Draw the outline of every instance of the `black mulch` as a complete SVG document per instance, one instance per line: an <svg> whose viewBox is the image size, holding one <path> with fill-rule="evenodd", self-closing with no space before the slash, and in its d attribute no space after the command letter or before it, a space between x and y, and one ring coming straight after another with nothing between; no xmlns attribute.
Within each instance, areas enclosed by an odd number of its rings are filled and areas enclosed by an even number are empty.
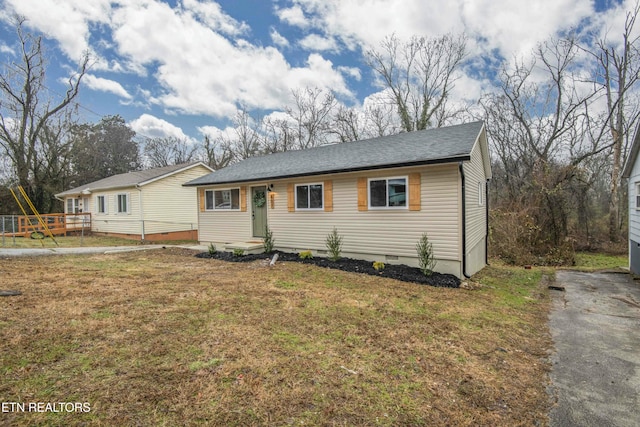
<svg viewBox="0 0 640 427"><path fill-rule="evenodd" d="M327 258L317 257L303 260L297 254L281 252L277 252L279 255L278 261L300 262L306 264L311 264L322 267L336 269L349 272L361 273L431 286L440 287L458 288L460 285L460 281L456 276L449 274L443 274L435 272L427 278L420 269L403 265L399 265L385 264L385 268L381 271L376 271L373 267L373 262L346 258L342 258L337 261L332 261ZM235 262L251 262L257 260L264 260L271 259L275 253L269 255L263 254L236 256L229 252L224 252L218 251L216 254L212 255L207 252L197 254L196 257L203 258L212 258L220 260Z"/></svg>

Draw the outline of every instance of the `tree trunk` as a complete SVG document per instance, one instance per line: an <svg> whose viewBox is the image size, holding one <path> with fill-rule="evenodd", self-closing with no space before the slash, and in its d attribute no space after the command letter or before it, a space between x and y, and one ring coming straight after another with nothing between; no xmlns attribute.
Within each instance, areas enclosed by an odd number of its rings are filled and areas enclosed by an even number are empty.
<svg viewBox="0 0 640 427"><path fill-rule="evenodd" d="M614 141L610 190L609 211L609 240L614 243L620 241L619 222L619 204L620 206L619 193L620 169L621 169L620 162L622 146L622 141L621 134L615 130L612 130Z"/></svg>

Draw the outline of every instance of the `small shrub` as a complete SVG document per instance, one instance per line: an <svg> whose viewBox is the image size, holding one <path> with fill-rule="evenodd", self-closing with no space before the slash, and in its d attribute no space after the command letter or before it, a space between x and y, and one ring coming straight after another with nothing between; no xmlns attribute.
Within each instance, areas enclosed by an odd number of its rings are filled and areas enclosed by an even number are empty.
<svg viewBox="0 0 640 427"><path fill-rule="evenodd" d="M425 275L426 276L430 276L433 272L436 262L433 251L432 245L428 238L427 233L423 233L416 246L416 249L418 256L420 268Z"/></svg>
<svg viewBox="0 0 640 427"><path fill-rule="evenodd" d="M216 246L212 243L211 242L208 248L208 253L211 255L215 255L217 252Z"/></svg>
<svg viewBox="0 0 640 427"><path fill-rule="evenodd" d="M380 271L384 270L385 266L386 265L382 262L380 261L377 261L373 262L373 267L376 271Z"/></svg>
<svg viewBox="0 0 640 427"><path fill-rule="evenodd" d="M274 243L275 241L273 237L273 233L270 229L268 225L266 225L265 230L265 235L263 241L264 252L268 254L272 253L274 249Z"/></svg>
<svg viewBox="0 0 640 427"><path fill-rule="evenodd" d="M244 254L244 250L240 248L237 248L233 250L233 256L238 257L242 257Z"/></svg>
<svg viewBox="0 0 640 427"><path fill-rule="evenodd" d="M312 252L308 250L309 251L303 251L298 254L299 258L303 260L309 259L313 259L313 257Z"/></svg>
<svg viewBox="0 0 640 427"><path fill-rule="evenodd" d="M331 233L327 236L326 241L326 246L328 250L329 259L333 261L337 261L340 257L342 249L342 244L343 238L339 234L336 228L334 227Z"/></svg>

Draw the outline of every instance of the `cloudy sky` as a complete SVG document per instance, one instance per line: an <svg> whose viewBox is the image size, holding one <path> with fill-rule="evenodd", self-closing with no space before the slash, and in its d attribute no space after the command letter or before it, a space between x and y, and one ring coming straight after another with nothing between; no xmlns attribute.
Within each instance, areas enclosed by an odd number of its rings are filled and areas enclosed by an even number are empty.
<svg viewBox="0 0 640 427"><path fill-rule="evenodd" d="M261 115L283 109L291 100L291 91L297 88L314 87L331 89L346 106L358 106L380 90L363 61L363 51L377 47L385 36L395 33L400 39L415 35L438 36L450 32L468 34L469 59L522 57L528 55L537 42L575 27L591 26L597 32L620 31L626 12L634 6L634 0L222 0L0 0L0 57L5 64L18 59L13 16L25 16L28 31L44 37L49 61L47 85L53 98L64 92L63 80L76 69L84 51L91 52L92 65L84 80L79 102L83 121L96 123L102 116L119 114L125 118L140 136L176 136L200 140L207 130L227 127L240 104ZM465 76L458 81L455 96L474 99L491 86L479 76L477 68L469 67Z"/></svg>

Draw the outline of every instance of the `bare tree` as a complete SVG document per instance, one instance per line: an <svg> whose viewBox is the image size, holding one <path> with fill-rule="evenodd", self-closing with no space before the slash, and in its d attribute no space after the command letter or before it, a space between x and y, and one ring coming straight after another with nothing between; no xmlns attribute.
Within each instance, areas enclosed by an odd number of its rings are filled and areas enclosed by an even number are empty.
<svg viewBox="0 0 640 427"><path fill-rule="evenodd" d="M174 137L165 137L163 138L147 138L144 144L143 152L146 158L149 167L161 167L191 162L195 160L197 156L198 147L192 144L188 143L186 139Z"/></svg>
<svg viewBox="0 0 640 427"><path fill-rule="evenodd" d="M564 246L568 233L569 215L572 210L571 197L577 179L588 183L583 165L586 161L603 152L607 147L604 141L592 135L589 109L598 92L594 90L584 91L581 84L581 70L576 57L580 50L573 39L550 40L540 44L535 51L535 58L529 62L517 62L513 68L504 67L501 74L501 85L499 94L486 95L481 102L487 117L487 128L494 150L500 161L500 170L504 175L502 182L506 187L508 196L505 203L526 208L534 219L537 236L536 241L547 250Z"/></svg>
<svg viewBox="0 0 640 427"><path fill-rule="evenodd" d="M390 90L390 103L395 106L404 131L411 131L443 126L457 114L447 103L456 79L456 72L464 60L466 53L466 37L462 35L456 37L450 34L435 38L413 36L408 42L403 43L394 35L385 38L379 51L371 50L366 53L366 64L381 78L383 86Z"/></svg>
<svg viewBox="0 0 640 427"><path fill-rule="evenodd" d="M48 123L71 107L73 101L79 93L80 84L88 65L89 57L86 53L81 60L78 72L69 78L66 92L61 99L55 101L45 94L47 90L45 81L46 67L41 38L24 32L24 18L16 18L19 52L19 61L7 64L0 74L0 146L11 160L18 183L25 187L29 196L35 196L35 188L41 185L33 174L33 170L40 161L38 157L42 151L38 148ZM42 201L37 201L36 208L43 208Z"/></svg>
<svg viewBox="0 0 640 427"><path fill-rule="evenodd" d="M337 109L332 121L334 123L330 127L330 132L338 137L340 142L346 142L372 138L400 133L401 129L394 123L393 114L388 105L370 105L361 109L353 107L350 108L340 104Z"/></svg>
<svg viewBox="0 0 640 427"><path fill-rule="evenodd" d="M231 148L225 139L217 138L212 140L209 136L205 136L202 145L204 160L210 167L216 170L226 167L233 161L233 153Z"/></svg>
<svg viewBox="0 0 640 427"><path fill-rule="evenodd" d="M232 148L234 155L237 160L242 160L253 156L259 153L260 148L261 130L261 120L257 120L253 118L246 107L242 107L237 113L234 119L233 135L229 142Z"/></svg>
<svg viewBox="0 0 640 427"><path fill-rule="evenodd" d="M332 113L337 104L335 97L332 93L324 91L318 88L306 88L303 90L297 90L293 91L293 95L295 106L292 108L287 108L286 111L292 119L294 128L294 134L297 141L297 148L302 149L318 146L328 142L328 136L330 133Z"/></svg>
<svg viewBox="0 0 640 427"><path fill-rule="evenodd" d="M606 99L607 108L603 131L607 130L610 134L612 142L612 154L609 196L609 239L613 242L620 241L620 176L623 163L623 151L636 125L640 112L638 104L638 97L631 93L631 89L636 85L640 76L640 37L633 35L635 23L640 11L640 5L636 4L635 8L627 13L622 39L618 45L612 40L603 39L596 41L596 51L589 52L596 58L597 67L594 80L595 84L603 88Z"/></svg>

